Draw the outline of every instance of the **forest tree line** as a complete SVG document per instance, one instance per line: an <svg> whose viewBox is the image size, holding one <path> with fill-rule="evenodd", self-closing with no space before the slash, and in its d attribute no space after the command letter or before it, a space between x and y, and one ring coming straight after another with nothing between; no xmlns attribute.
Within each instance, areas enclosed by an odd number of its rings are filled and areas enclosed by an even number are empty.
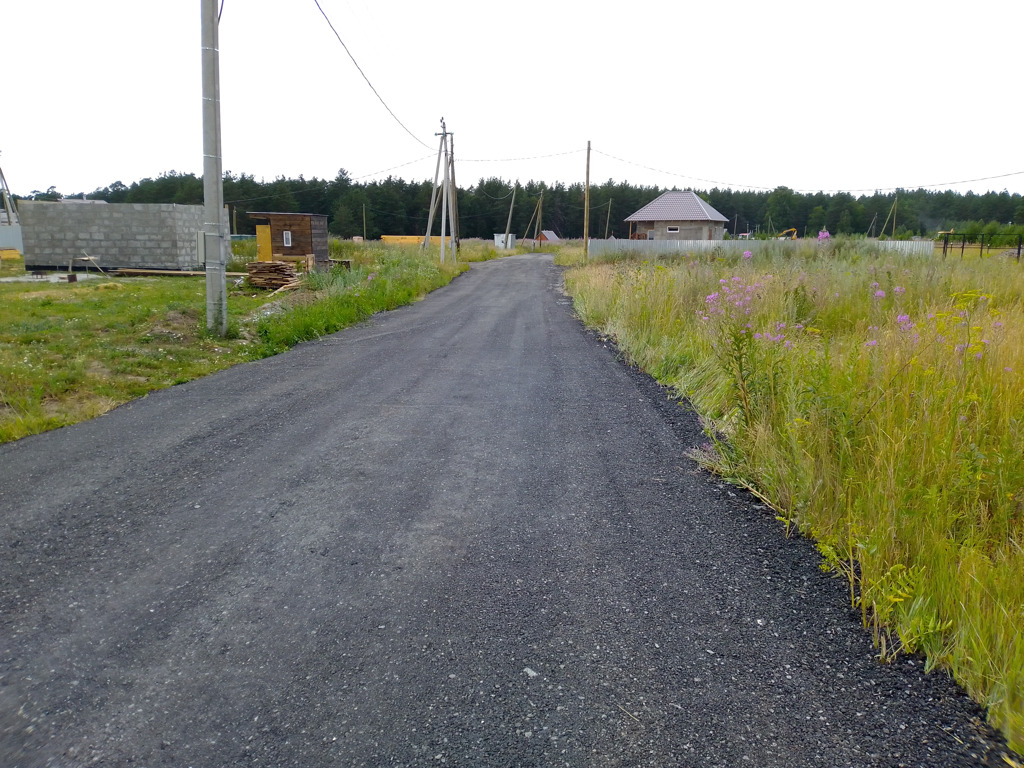
<svg viewBox="0 0 1024 768"><path fill-rule="evenodd" d="M953 229L971 234L1024 233L1024 196L1007 192L978 194L920 189L855 196L848 193L801 193L782 186L768 192L725 189L693 190L730 220L725 227L729 234L748 232L770 235L794 227L800 236L815 236L821 228L837 234L877 236L883 234L900 238L919 236L934 237L937 231ZM301 212L328 215L329 231L339 237L424 234L431 195L431 181L413 182L394 177L367 182L356 182L342 169L334 179L279 178L260 182L250 175L226 173L224 180L225 202L229 205L235 234L253 234L256 228L247 213L259 211ZM516 189L511 231L522 238L532 235L538 209L542 228L555 231L562 238L582 238L584 222L584 184L529 182ZM512 199L513 182L493 177L457 191L460 236L487 238L505 231ZM610 180L591 186L590 235L595 238L629 236L629 225L623 220L667 190ZM115 203L156 203L203 204L202 177L172 172L126 185L118 181L83 197ZM29 199L58 200L65 196L52 187L44 192L34 191ZM434 233L439 233L439 216L435 218Z"/></svg>

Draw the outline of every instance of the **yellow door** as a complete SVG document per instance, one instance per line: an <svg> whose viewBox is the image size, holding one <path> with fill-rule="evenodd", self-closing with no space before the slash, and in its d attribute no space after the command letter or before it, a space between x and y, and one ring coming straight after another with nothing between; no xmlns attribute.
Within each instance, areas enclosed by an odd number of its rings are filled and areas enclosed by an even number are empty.
<svg viewBox="0 0 1024 768"><path fill-rule="evenodd" d="M273 260L272 252L271 233L271 229L269 225L256 225L257 254L257 261L264 262L268 262Z"/></svg>

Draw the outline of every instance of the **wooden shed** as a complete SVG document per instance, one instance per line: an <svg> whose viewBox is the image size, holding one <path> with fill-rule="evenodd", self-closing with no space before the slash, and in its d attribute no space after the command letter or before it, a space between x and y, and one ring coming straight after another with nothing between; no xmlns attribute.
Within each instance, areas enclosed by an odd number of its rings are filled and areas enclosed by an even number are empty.
<svg viewBox="0 0 1024 768"><path fill-rule="evenodd" d="M249 216L256 221L257 261L289 261L321 269L329 269L331 265L329 258L327 216L319 214L270 212L248 212Z"/></svg>

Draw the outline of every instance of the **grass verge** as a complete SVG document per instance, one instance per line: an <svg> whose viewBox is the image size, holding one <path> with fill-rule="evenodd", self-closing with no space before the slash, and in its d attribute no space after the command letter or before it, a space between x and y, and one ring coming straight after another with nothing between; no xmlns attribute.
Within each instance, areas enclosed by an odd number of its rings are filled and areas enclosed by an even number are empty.
<svg viewBox="0 0 1024 768"><path fill-rule="evenodd" d="M463 262L443 265L416 250L367 245L348 251L354 268L310 275L301 289L272 297L266 292L228 285L229 338L214 338L205 332L205 283L202 277L95 279L72 283L26 282L0 283L0 443L85 420L154 390L194 379L241 362L264 357L362 320L377 312L416 301L469 267ZM24 272L22 263L2 262L7 275Z"/></svg>
<svg viewBox="0 0 1024 768"><path fill-rule="evenodd" d="M690 402L705 421L708 440L695 456L707 467L768 500L785 523L815 539L826 567L849 580L851 600L872 632L883 660L905 651L925 653L929 667L948 669L980 704L1018 752L1024 748L1024 532L1024 398L1020 395L1024 368L1024 270L1007 258L968 261L897 257L839 240L824 248L789 254L767 252L756 256L688 257L657 263L626 261L579 267L566 272L566 284L585 323L612 335L630 358Z"/></svg>

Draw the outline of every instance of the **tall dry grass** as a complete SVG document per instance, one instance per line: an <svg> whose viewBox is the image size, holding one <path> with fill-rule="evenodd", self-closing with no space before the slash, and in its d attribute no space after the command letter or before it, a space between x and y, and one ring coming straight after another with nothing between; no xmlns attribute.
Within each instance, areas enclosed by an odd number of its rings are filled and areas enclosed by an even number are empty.
<svg viewBox="0 0 1024 768"><path fill-rule="evenodd" d="M968 261L894 257L841 241L793 255L772 252L703 260L689 257L663 264L628 262L597 264L568 271L566 281L581 318L615 337L630 358L690 400L707 423L708 443L696 454L709 468L755 491L775 506L780 517L817 541L825 565L850 579L851 599L874 634L883 659L902 651L926 653L930 666L948 669L983 706L1017 749L1024 746L1024 537L1024 381L1024 267L1004 258Z"/></svg>

